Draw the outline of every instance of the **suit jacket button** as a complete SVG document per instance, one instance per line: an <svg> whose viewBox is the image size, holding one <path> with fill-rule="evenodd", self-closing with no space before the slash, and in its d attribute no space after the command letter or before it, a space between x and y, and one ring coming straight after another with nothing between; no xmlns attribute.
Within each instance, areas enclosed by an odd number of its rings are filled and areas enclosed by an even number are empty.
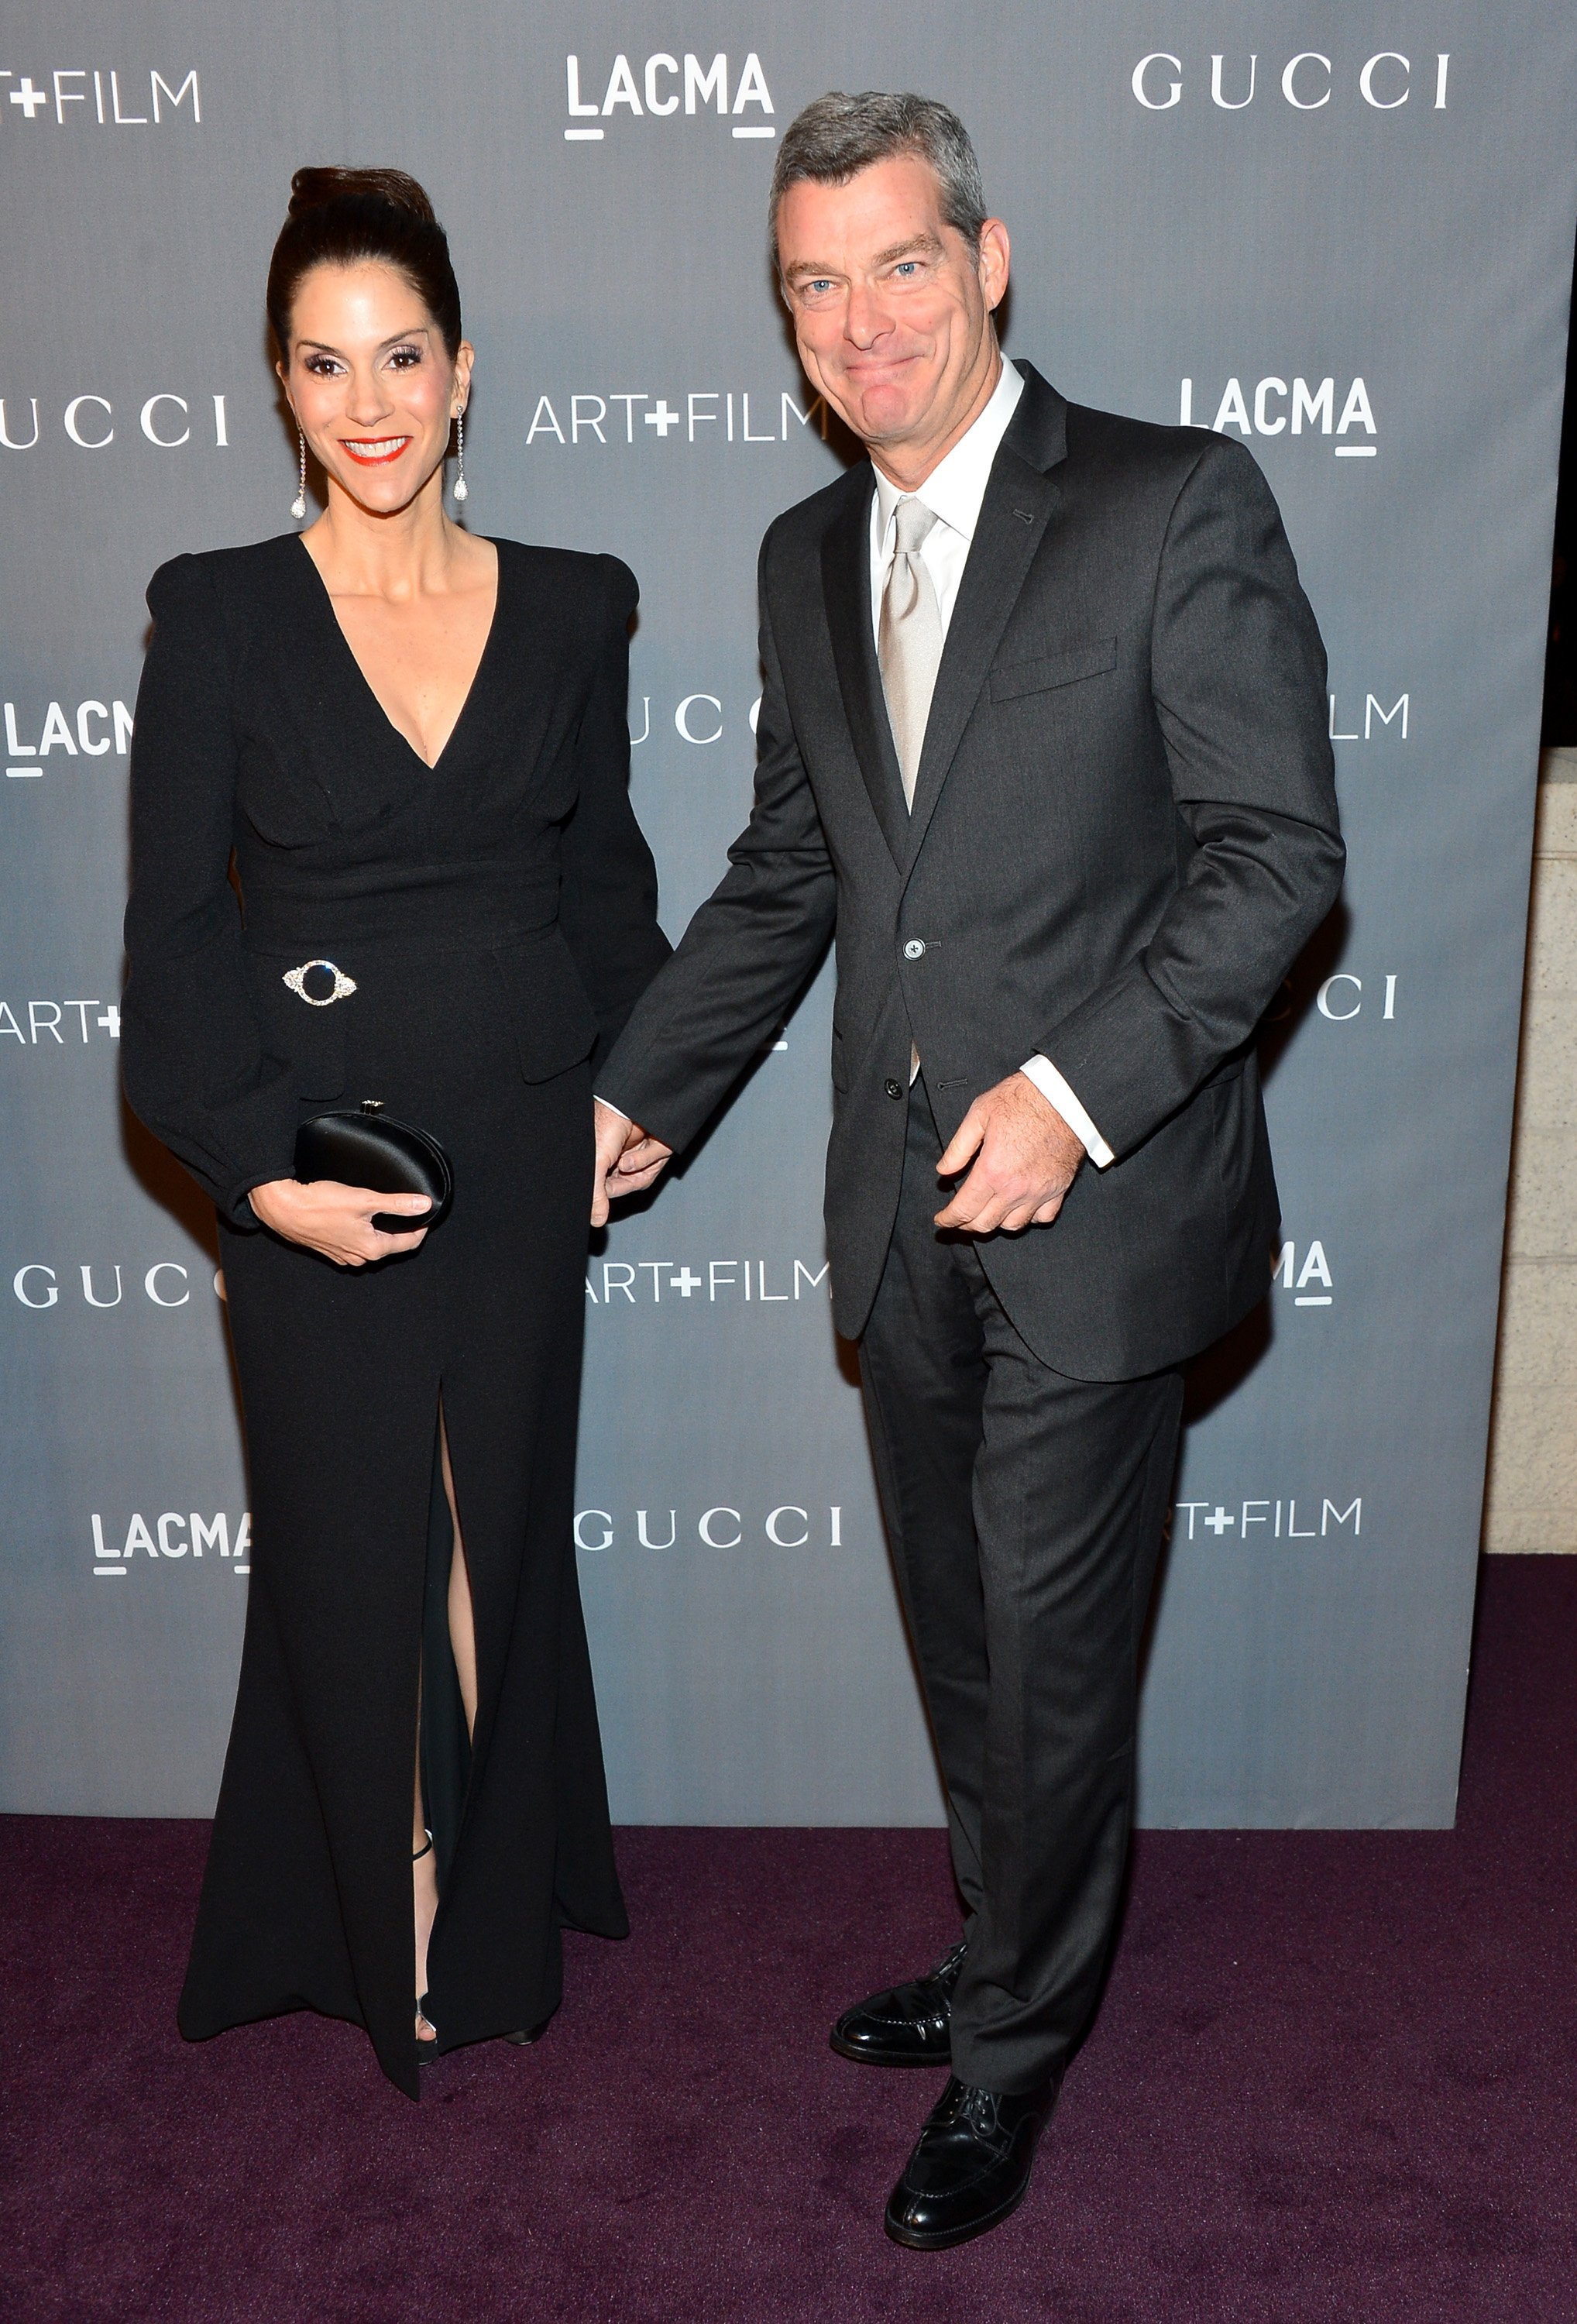
<svg viewBox="0 0 1577 2324"><path fill-rule="evenodd" d="M884 1083L885 1093L892 1100L900 1100L904 1093L902 1084L896 1078L890 1077Z"/></svg>
<svg viewBox="0 0 1577 2324"><path fill-rule="evenodd" d="M924 941L918 939L910 939L903 945L903 953L905 959L912 961L918 960L923 956L927 948Z"/></svg>

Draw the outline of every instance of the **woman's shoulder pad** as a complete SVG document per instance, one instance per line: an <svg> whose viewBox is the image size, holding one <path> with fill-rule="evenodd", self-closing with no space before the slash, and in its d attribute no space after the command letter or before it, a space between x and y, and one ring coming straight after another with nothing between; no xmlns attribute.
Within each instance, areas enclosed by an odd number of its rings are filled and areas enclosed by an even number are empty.
<svg viewBox="0 0 1577 2324"><path fill-rule="evenodd" d="M196 613L222 600L243 607L267 586L267 576L281 567L285 550L299 556L295 535L281 535L254 544L180 554L157 568L147 588L146 600L155 616L188 612Z"/></svg>
<svg viewBox="0 0 1577 2324"><path fill-rule="evenodd" d="M639 586L632 569L614 555L529 544L500 538L495 546L518 565L527 576L558 595L569 594L578 598L603 597L625 620L639 601Z"/></svg>

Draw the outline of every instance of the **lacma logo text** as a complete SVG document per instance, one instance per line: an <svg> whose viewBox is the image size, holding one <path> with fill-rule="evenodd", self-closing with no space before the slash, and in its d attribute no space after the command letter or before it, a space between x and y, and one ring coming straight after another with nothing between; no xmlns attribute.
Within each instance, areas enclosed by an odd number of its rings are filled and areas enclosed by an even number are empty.
<svg viewBox="0 0 1577 2324"><path fill-rule="evenodd" d="M1305 1247L1300 1265L1298 1245L1290 1239L1273 1254L1272 1282L1291 1294L1296 1307L1328 1309L1333 1305L1333 1277L1322 1240L1314 1239Z"/></svg>
<svg viewBox="0 0 1577 2324"><path fill-rule="evenodd" d="M1289 382L1277 375L1267 375L1246 391L1240 377L1229 377L1209 426L1214 433L1235 429L1246 438L1314 435L1343 439L1353 430L1372 439L1378 433L1365 379L1354 375L1342 399L1339 419L1335 419L1336 379L1330 374L1313 384L1299 375ZM1194 379L1181 378L1179 425L1207 424L1195 419ZM1332 447L1336 457L1375 457L1378 443L1336 440ZM1209 410L1208 398L1200 410Z"/></svg>
<svg viewBox="0 0 1577 2324"><path fill-rule="evenodd" d="M158 1567L161 1561L202 1560L206 1552L214 1552L232 1573L244 1576L250 1572L251 1524L249 1510L242 1512L233 1530L224 1510L208 1517L198 1512L165 1511L151 1517L134 1511L125 1528L123 1546L115 1546L121 1537L118 1524L107 1524L102 1513L93 1512L90 1518L95 1578L123 1578L146 1556Z"/></svg>
<svg viewBox="0 0 1577 2324"><path fill-rule="evenodd" d="M42 761L58 752L62 765L81 758L95 759L127 754L134 730L133 712L124 701L91 698L76 704L70 712L51 699L42 715L20 714L16 704L8 700L3 706L6 750L5 775L10 779L42 779L45 770ZM36 730L38 740L29 739Z"/></svg>
<svg viewBox="0 0 1577 2324"><path fill-rule="evenodd" d="M775 135L773 104L757 52L748 53L731 86L728 55L718 51L709 60L688 51L681 58L662 51L648 56L638 72L627 53L615 54L599 101L595 94L601 79L596 67L588 64L584 73L578 54L566 56L567 109L571 121L563 133L567 143L601 143L606 135L602 121L661 119L708 113L732 119L732 136L737 140L771 140ZM595 119L598 126L581 125Z"/></svg>

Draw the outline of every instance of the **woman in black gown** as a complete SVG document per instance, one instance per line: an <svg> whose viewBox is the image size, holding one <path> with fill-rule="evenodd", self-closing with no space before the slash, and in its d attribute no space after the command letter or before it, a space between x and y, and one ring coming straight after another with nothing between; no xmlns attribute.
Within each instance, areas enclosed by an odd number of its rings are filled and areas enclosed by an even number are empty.
<svg viewBox="0 0 1577 2324"><path fill-rule="evenodd" d="M270 273L269 307L287 396L327 484L327 512L307 532L167 564L148 590L155 626L136 712L123 1063L132 1106L214 1196L247 1437L255 1547L238 1698L180 2023L189 2037L303 2006L364 2024L389 2078L414 2096L424 2052L540 2027L559 2001L559 1927L624 1933L571 1538L586 1218L594 1161L591 1066L664 956L651 859L628 805L627 629L637 589L618 560L471 538L444 513L444 460L472 374L446 241L421 189L393 171L300 171ZM293 1177L299 1123L371 1099L439 1139L454 1166L453 1212L426 1234L421 1200ZM464 1700L457 1751L445 1763L432 1714ZM387 1235L372 1219L398 1210L411 1230Z"/></svg>

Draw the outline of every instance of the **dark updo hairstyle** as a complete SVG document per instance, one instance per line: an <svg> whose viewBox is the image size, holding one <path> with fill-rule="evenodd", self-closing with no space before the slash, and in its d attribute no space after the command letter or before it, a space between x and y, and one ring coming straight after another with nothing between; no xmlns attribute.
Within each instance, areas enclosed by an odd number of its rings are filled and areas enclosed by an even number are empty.
<svg viewBox="0 0 1577 2324"><path fill-rule="evenodd" d="M412 177L392 168L302 168L293 175L288 217L274 247L267 280L267 314L282 361L289 362L291 309L302 278L318 264L349 266L370 261L389 264L402 273L430 312L452 360L462 339L460 300L446 235L425 190Z"/></svg>

